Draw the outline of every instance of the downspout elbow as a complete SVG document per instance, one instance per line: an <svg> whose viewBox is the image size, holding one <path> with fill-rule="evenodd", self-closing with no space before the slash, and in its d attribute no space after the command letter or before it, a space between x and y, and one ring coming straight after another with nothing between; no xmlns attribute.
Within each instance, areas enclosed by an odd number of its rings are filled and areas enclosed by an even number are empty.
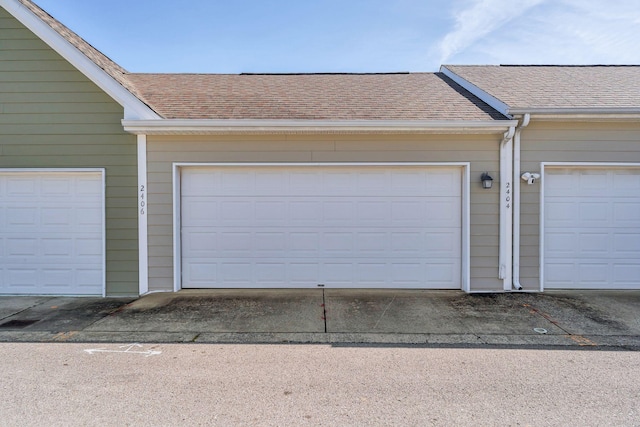
<svg viewBox="0 0 640 427"><path fill-rule="evenodd" d="M515 134L516 130L516 126L511 126L506 133L505 131L503 138L501 142L501 146L503 146L513 138Z"/></svg>

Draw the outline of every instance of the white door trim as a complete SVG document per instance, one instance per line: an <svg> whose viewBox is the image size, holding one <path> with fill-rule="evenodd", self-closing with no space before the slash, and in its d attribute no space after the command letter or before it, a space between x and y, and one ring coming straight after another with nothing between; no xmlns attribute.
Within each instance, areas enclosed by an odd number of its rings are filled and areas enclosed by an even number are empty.
<svg viewBox="0 0 640 427"><path fill-rule="evenodd" d="M545 257L544 255L545 241L544 237L545 235L545 172L547 168L574 168L578 169L582 168L603 169L621 169L640 168L640 163L627 163L605 162L541 162L541 183L539 205L540 205L539 246L539 291L544 291L544 275Z"/></svg>
<svg viewBox="0 0 640 427"><path fill-rule="evenodd" d="M3 173L80 173L84 172L93 173L99 173L101 177L101 214L102 228L101 232L102 244L102 296L106 298L106 172L105 168L0 168L0 174Z"/></svg>
<svg viewBox="0 0 640 427"><path fill-rule="evenodd" d="M266 166L280 167L284 166L297 167L304 166L315 167L382 166L411 166L458 167L462 169L462 186L461 191L462 207L461 272L461 289L466 292L470 292L470 162L348 162L290 163L280 162L276 163L256 162L249 163L183 162L173 162L173 248L174 292L179 291L182 287L181 279L182 275L181 266L181 197L180 190L181 186L180 177L181 168L209 166L214 167L236 167L241 166L245 167Z"/></svg>

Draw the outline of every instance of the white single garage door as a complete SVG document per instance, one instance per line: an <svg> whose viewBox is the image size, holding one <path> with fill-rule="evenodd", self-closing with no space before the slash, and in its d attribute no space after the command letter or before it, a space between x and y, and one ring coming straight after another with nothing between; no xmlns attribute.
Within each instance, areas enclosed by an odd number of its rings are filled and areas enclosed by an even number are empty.
<svg viewBox="0 0 640 427"><path fill-rule="evenodd" d="M544 288L621 289L640 289L640 169L568 168L547 168L544 177Z"/></svg>
<svg viewBox="0 0 640 427"><path fill-rule="evenodd" d="M215 167L183 167L181 174L181 198L182 288L299 288L320 286L346 288L428 288L461 289L461 279L462 167L373 166L219 166Z"/></svg>
<svg viewBox="0 0 640 427"><path fill-rule="evenodd" d="M104 279L103 270L103 188L101 172L0 172L0 294L15 294L102 295Z"/></svg>

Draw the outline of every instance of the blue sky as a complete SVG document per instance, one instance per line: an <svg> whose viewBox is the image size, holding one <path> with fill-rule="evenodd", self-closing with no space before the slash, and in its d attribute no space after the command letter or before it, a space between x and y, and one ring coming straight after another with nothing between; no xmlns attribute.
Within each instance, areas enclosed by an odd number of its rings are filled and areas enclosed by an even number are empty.
<svg viewBox="0 0 640 427"><path fill-rule="evenodd" d="M170 0L35 0L36 3L130 72L164 72L227 73L254 72L354 72L435 71L444 64L640 64L640 1L636 0L191 0L182 2Z"/></svg>

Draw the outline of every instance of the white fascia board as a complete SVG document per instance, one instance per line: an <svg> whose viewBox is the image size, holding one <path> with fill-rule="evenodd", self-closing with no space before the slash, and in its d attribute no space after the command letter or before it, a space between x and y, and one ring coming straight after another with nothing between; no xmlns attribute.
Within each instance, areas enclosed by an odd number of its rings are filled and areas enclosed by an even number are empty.
<svg viewBox="0 0 640 427"><path fill-rule="evenodd" d="M115 80L106 72L87 57L57 32L17 0L0 0L0 6L9 13L65 59L123 107L125 111L123 116L127 119L159 119L160 117L144 103Z"/></svg>
<svg viewBox="0 0 640 427"><path fill-rule="evenodd" d="M314 133L339 132L350 133L384 132L391 133L434 133L438 132L453 133L498 133L506 131L509 127L517 125L516 120L466 121L444 120L440 121L400 120L251 120L186 120L173 119L169 120L122 120L125 131L135 134L160 135L226 133Z"/></svg>
<svg viewBox="0 0 640 427"><path fill-rule="evenodd" d="M455 82L487 104L502 114L508 117L512 114L508 105L492 95L458 75L443 65L440 69L440 72L444 74Z"/></svg>

